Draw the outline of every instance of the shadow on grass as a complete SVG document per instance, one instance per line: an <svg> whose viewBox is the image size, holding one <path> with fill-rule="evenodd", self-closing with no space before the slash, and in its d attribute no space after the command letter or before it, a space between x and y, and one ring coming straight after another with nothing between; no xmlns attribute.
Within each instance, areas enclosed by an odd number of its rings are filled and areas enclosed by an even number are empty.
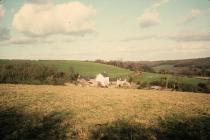
<svg viewBox="0 0 210 140"><path fill-rule="evenodd" d="M27 140L32 139L37 140L64 140L68 137L66 135L67 129L71 124L67 123L67 121L65 121L65 117L71 115L71 113L55 112L49 114L45 116L44 115L36 114L27 114L22 112L22 111L12 108L8 109L0 109L0 139L5 140L15 140L13 139L20 140Z"/></svg>
<svg viewBox="0 0 210 140"><path fill-rule="evenodd" d="M171 116L164 119L159 119L158 124L159 125L147 128L143 125L120 120L115 122L103 125L97 126L92 130L92 135L91 139L104 140L209 140L210 138L210 116L206 116L189 118L178 116Z"/></svg>
<svg viewBox="0 0 210 140"><path fill-rule="evenodd" d="M89 139L94 140L94 139L101 140L210 140L210 116L206 115L194 117L189 117L177 115L173 115L163 119L159 119L157 124L151 127L145 127L145 125L123 120L119 120L114 122L95 126L91 129L89 129L90 135ZM80 139L77 130L75 130L74 125L75 125L72 120L73 114L70 112L56 112L50 113L46 115L40 114L28 114L16 108L4 109L0 109L0 139L5 140L55 140L76 139Z"/></svg>

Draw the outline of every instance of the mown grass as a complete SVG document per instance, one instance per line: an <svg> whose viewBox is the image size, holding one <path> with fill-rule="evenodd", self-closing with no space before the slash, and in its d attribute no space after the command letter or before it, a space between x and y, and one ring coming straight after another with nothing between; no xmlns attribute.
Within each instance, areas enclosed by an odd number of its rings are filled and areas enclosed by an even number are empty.
<svg viewBox="0 0 210 140"><path fill-rule="evenodd" d="M70 67L72 68L78 73L82 76L85 77L95 78L96 74L105 72L109 77L113 78L122 76L126 76L132 73L132 72L126 69L120 68L114 66L102 64L98 64L98 63L82 61L70 60L37 60L39 61L34 60L30 61L24 60L0 60L0 64L7 64L20 63L25 61L26 62L38 64L42 64L46 66L51 66L58 69L60 71L66 72L69 71Z"/></svg>
<svg viewBox="0 0 210 140"><path fill-rule="evenodd" d="M181 139L197 139L208 140L210 137L209 131L210 121L210 94L203 94L161 91L155 91L128 89L123 89L111 88L107 89L101 88L84 88L72 86L46 86L40 85L36 86L30 85L6 85L2 84L0 87L0 126L1 124L0 135L1 139L67 139L116 139L145 140L158 139L163 140L170 139L174 140Z"/></svg>

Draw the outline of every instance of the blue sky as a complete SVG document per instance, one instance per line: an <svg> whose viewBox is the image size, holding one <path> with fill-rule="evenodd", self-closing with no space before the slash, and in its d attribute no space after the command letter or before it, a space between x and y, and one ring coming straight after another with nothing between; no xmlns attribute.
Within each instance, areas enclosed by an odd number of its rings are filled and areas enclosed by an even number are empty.
<svg viewBox="0 0 210 140"><path fill-rule="evenodd" d="M205 57L210 56L210 0L80 0L80 1L66 0L2 0L0 6L0 58L5 59L63 59L92 60L96 59L117 60L155 60L178 59Z"/></svg>

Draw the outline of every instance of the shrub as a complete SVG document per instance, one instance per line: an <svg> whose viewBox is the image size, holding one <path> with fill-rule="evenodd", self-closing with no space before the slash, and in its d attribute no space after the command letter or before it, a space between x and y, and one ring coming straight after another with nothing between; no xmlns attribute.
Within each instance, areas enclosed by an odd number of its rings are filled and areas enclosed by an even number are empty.
<svg viewBox="0 0 210 140"><path fill-rule="evenodd" d="M179 91L183 91L186 92L184 91L193 92L197 92L197 86L192 84L182 83L178 83L177 86L177 90Z"/></svg>
<svg viewBox="0 0 210 140"><path fill-rule="evenodd" d="M199 83L198 86L198 90L199 92L210 93L210 89L209 88L205 83Z"/></svg>
<svg viewBox="0 0 210 140"><path fill-rule="evenodd" d="M159 86L164 87L165 86L165 82L161 80L158 80L150 82L150 85L155 86Z"/></svg>
<svg viewBox="0 0 210 140"><path fill-rule="evenodd" d="M128 82L130 83L134 82L134 77L130 76L129 75Z"/></svg>
<svg viewBox="0 0 210 140"><path fill-rule="evenodd" d="M6 64L0 65L0 83L11 83L18 84L16 83L29 84L46 84L61 85L65 83L67 81L74 81L78 78L78 74L71 68L71 70L67 73L61 72L54 68L49 66L45 66L43 65L24 62L25 63L11 64Z"/></svg>
<svg viewBox="0 0 210 140"><path fill-rule="evenodd" d="M69 69L69 73L67 74L68 80L72 81L76 81L79 77L79 74L75 72L73 68L71 66Z"/></svg>
<svg viewBox="0 0 210 140"><path fill-rule="evenodd" d="M146 88L149 88L150 87L150 83L146 82L139 82L141 81L137 82L138 86L139 84L138 89Z"/></svg>

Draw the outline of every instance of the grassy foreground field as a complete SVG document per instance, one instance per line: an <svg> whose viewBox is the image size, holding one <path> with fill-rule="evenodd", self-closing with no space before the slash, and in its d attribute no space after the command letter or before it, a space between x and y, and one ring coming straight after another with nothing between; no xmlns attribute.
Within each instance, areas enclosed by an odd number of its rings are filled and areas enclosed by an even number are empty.
<svg viewBox="0 0 210 140"><path fill-rule="evenodd" d="M31 85L12 85L0 84L0 139L47 139L51 140L64 139L110 139L151 140L162 139L160 140L173 139L197 139L206 140L210 138L210 94L205 94L187 93L163 91L138 90L132 89L126 89L108 88L108 89L88 87L84 88L73 86L49 86L41 85L37 86Z"/></svg>

